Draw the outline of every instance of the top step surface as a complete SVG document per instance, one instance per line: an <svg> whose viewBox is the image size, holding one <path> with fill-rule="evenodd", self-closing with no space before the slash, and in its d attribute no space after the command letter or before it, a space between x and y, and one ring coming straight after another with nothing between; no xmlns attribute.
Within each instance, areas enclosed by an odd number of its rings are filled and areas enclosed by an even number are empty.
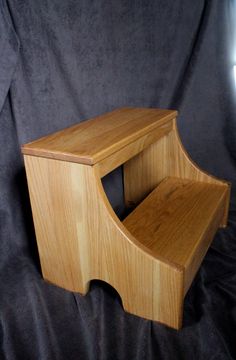
<svg viewBox="0 0 236 360"><path fill-rule="evenodd" d="M86 121L44 137L22 146L22 153L25 154L86 164L92 165L104 159L108 156L141 137L169 121L177 116L177 111L171 110L136 108L122 108Z"/></svg>

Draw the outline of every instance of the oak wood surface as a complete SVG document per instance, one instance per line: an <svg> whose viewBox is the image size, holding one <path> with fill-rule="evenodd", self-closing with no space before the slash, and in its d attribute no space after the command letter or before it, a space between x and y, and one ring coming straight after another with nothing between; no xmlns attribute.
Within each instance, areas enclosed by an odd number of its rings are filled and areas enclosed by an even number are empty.
<svg viewBox="0 0 236 360"><path fill-rule="evenodd" d="M214 234L217 228L213 219L217 219L216 223L222 220L223 216L224 206L228 189L226 185L220 185L204 183L176 178L165 178L160 184L123 222L125 226L138 241L151 250L153 255L160 256L174 264L182 266L185 270L186 280L189 283L200 265L212 239L209 235L212 226Z"/></svg>
<svg viewBox="0 0 236 360"><path fill-rule="evenodd" d="M150 145L154 143L161 138L169 133L173 128L173 122L169 120L169 122L157 128L136 140L136 141L132 142L121 149L102 160L95 165L98 167L101 178L116 168L141 152L145 149Z"/></svg>
<svg viewBox="0 0 236 360"><path fill-rule="evenodd" d="M198 167L192 160L186 152L179 137L178 130L176 125L176 121L174 118L174 126L173 130L135 156L124 164L124 187L125 201L127 206L133 206L139 204L165 177L175 177L213 184L226 184L228 191L228 201L225 202L225 210L221 225L226 226L227 222L230 188L230 184L209 174Z"/></svg>
<svg viewBox="0 0 236 360"><path fill-rule="evenodd" d="M143 136L172 119L177 115L177 111L156 109L134 108L122 108L71 127L47 136L22 146L22 153L26 154L75 162L87 164L94 164L134 141Z"/></svg>
<svg viewBox="0 0 236 360"><path fill-rule="evenodd" d="M88 291L90 279L99 279L105 281L114 287L120 295L125 310L137 315L164 323L175 328L179 328L182 322L183 300L183 272L181 268L172 265L153 256L151 251L134 238L116 216L104 192L99 175L94 167L69 162L24 155L30 196L41 265L44 278L50 282L66 289L84 294Z"/></svg>
<svg viewBox="0 0 236 360"><path fill-rule="evenodd" d="M177 329L181 328L184 297L218 227L225 226L227 222L230 188L229 184L204 172L189 158L179 138L175 120L177 112L169 110L125 108L114 111L35 141L22 147L24 157L33 216L43 276L46 280L66 289L84 294L88 291L90 280L95 279L103 280L113 286L119 293L125 310L139 316L160 322ZM124 162L124 188L126 204L132 206L140 204L122 223L115 214L102 187L101 178Z"/></svg>

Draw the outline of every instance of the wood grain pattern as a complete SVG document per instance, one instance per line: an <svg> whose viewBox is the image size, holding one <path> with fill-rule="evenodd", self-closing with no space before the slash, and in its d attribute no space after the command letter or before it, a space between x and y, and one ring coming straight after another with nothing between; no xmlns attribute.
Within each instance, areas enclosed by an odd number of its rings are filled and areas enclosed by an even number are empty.
<svg viewBox="0 0 236 360"><path fill-rule="evenodd" d="M211 233L215 233L223 217L223 211L228 188L226 185L220 185L204 183L176 178L165 178L160 184L123 222L125 226L138 241L151 250L154 256L160 256L165 259L174 264L179 265L185 269L185 289L190 284L209 246L212 239Z"/></svg>
<svg viewBox="0 0 236 360"><path fill-rule="evenodd" d="M112 285L120 294L125 310L142 317L160 322L177 329L181 328L184 297L218 227L226 225L227 221L230 187L228 183L213 177L199 169L189 158L180 141L175 121L176 112L169 110L147 109L129 109L120 109L33 142L22 147L25 163L31 203L43 277L47 280L66 289L84 294L88 291L91 279L100 279ZM101 183L100 178L124 162L124 183L125 199L128 206L134 206L143 201L122 223L117 217L110 205Z"/></svg>
<svg viewBox="0 0 236 360"><path fill-rule="evenodd" d="M22 153L26 154L87 164L94 164L141 137L158 127L163 125L176 116L177 112L172 110L151 109L137 108L122 108L79 124L42 138L31 143L22 146Z"/></svg>
<svg viewBox="0 0 236 360"><path fill-rule="evenodd" d="M183 295L183 270L160 260L134 238L118 219L112 209L103 190L99 175L94 167L72 163L25 155L25 162L34 221L43 275L45 279L63 288L86 294L90 279L99 279L107 282L117 290L122 299L124 309L145 318L159 321L175 328L180 328L182 319Z"/></svg>
<svg viewBox="0 0 236 360"><path fill-rule="evenodd" d="M123 165L124 181L124 190L125 200L127 207L133 207L140 203L150 192L154 190L159 183L165 178L169 176L174 176L172 173L173 171L171 167L170 159L168 157L167 148L168 140L170 135L163 137L140 153L128 161Z"/></svg>
<svg viewBox="0 0 236 360"><path fill-rule="evenodd" d="M133 157L140 153L150 145L169 133L173 128L173 122L169 120L169 122L157 128L150 132L133 142L132 142L126 146L102 160L96 164L101 178L107 174L119 166L123 164Z"/></svg>
<svg viewBox="0 0 236 360"><path fill-rule="evenodd" d="M166 177L175 177L213 184L226 184L229 198L230 190L230 184L224 181L210 175L198 167L190 158L184 149L178 134L178 132L175 119L174 122L174 129L165 136L128 161L124 165L124 189L125 199L127 206L135 206L147 196L150 192L154 190L159 183ZM226 226L228 214L228 208L229 200L225 204L225 214L221 225Z"/></svg>

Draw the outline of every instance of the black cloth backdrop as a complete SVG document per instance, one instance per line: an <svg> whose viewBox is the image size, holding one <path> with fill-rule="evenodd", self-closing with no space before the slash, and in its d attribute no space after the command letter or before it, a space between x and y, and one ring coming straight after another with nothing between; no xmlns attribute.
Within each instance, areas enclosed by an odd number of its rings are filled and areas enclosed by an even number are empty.
<svg viewBox="0 0 236 360"><path fill-rule="evenodd" d="M90 0L0 0L0 235L0 358L9 360L20 359L28 360L78 359L236 359L236 225L235 200L232 194L229 227L218 232L185 299L183 330L176 331L159 324L124 313L118 295L111 287L101 282L92 282L90 291L85 298L48 284L41 277L23 162L20 150L21 144L121 106L173 108L180 111L178 124L184 145L195 161L208 172L231 181L234 189L236 177L236 91L233 80L233 67L235 44L235 27L236 10L234 1L223 0L133 0L94 1ZM124 211L123 202L121 168L104 179L104 186L116 212L120 215Z"/></svg>

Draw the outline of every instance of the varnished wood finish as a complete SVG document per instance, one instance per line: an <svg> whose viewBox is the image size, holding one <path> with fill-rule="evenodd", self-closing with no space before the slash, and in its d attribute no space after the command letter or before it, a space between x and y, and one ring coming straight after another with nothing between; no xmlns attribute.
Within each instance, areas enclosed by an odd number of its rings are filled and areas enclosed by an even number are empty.
<svg viewBox="0 0 236 360"><path fill-rule="evenodd" d="M172 263L181 266L185 272L185 289L187 290L197 270L195 263L199 266L209 246L212 239L209 235L213 226L213 234L218 229L213 219L217 218L217 224L222 221L224 213L224 206L227 194L227 185L210 184L189 180L184 180L177 178L165 178L160 184L123 222L125 226L138 241L146 247L150 249L153 255L160 256Z"/></svg>
<svg viewBox="0 0 236 360"><path fill-rule="evenodd" d="M128 311L148 319L157 320L175 328L180 328L182 319L183 293L183 271L179 268L171 265L154 257L151 252L136 240L119 221L112 209L106 197L100 180L93 167L50 159L29 156L25 156L25 161L30 195L43 275L45 279L63 288L86 294L90 279L100 279L112 285L121 296L124 308Z"/></svg>
<svg viewBox="0 0 236 360"><path fill-rule="evenodd" d="M177 113L173 111L153 109L127 109L118 110L22 146L24 157L35 228L43 275L46 280L66 289L84 294L88 291L90 279L99 279L105 281L114 287L120 295L125 310L148 319L155 320L177 329L181 327L184 297L218 227L226 225L230 188L228 184L203 172L189 159L179 139L174 119ZM126 203L132 206L144 200L122 223L117 217L108 201L100 178L124 162L124 186Z"/></svg>
<svg viewBox="0 0 236 360"><path fill-rule="evenodd" d="M27 144L22 147L22 152L26 154L49 158L57 159L92 165L103 159L127 145L166 123L177 115L177 112L172 110L122 108L71 127L42 138L31 143Z"/></svg>
<svg viewBox="0 0 236 360"><path fill-rule="evenodd" d="M101 178L119 166L138 154L152 144L161 138L169 133L173 128L173 122L169 121L168 123L161 126L148 133L137 140L133 142L122 148L116 152L102 160L96 164L99 170Z"/></svg>
<svg viewBox="0 0 236 360"><path fill-rule="evenodd" d="M174 129L166 135L124 164L124 185L125 199L127 206L132 206L136 205L141 201L166 177L175 177L213 184L226 184L228 191L228 200L230 191L230 184L214 177L201 170L188 156L180 140L175 119L174 122ZM225 226L227 222L229 200L225 201L225 215L221 225Z"/></svg>

